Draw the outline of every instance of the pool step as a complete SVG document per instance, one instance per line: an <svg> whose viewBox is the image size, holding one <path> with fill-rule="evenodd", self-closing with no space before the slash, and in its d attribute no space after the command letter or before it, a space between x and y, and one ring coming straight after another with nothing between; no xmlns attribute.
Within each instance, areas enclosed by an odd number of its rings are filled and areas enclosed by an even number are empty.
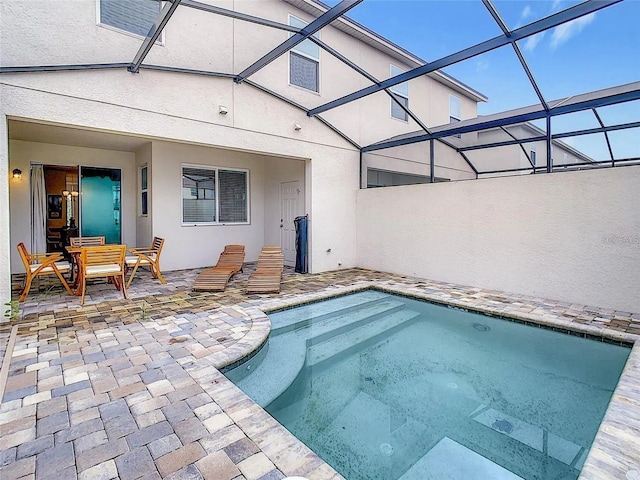
<svg viewBox="0 0 640 480"><path fill-rule="evenodd" d="M283 332L280 330L271 335L268 342L268 354L260 361L250 363L246 366L253 370L251 375L245 378L237 372L233 374L237 380L233 379L237 386L262 406L268 405L291 385L304 366L306 354L306 348L309 343L314 343L334 337L369 322L390 314L402 308L402 303L397 301L377 300L360 311L343 313L312 326ZM259 388L254 383L261 383Z"/></svg>
<svg viewBox="0 0 640 480"><path fill-rule="evenodd" d="M315 367L330 359L340 356L346 355L356 349L361 348L363 343L379 341L383 337L404 326L404 324L418 317L420 313L407 309L402 309L378 319L379 320L368 322L341 335L333 337L325 341L313 345L308 348L307 359L307 367Z"/></svg>
<svg viewBox="0 0 640 480"><path fill-rule="evenodd" d="M440 480L444 478L452 480L467 480L471 478L477 478L497 480L523 480L521 477L464 446L445 436L406 472L398 480Z"/></svg>
<svg viewBox="0 0 640 480"><path fill-rule="evenodd" d="M322 439L324 449L359 453L359 461L363 461L372 466L368 471L375 470L380 474L380 478L395 478L404 466L413 463L423 456L424 452L422 448L424 443L436 443L428 427L410 419L405 419L401 427L393 428L394 409L390 405L363 391L359 391L333 419L323 432ZM416 442L416 438L422 439Z"/></svg>
<svg viewBox="0 0 640 480"><path fill-rule="evenodd" d="M358 293L356 298L346 296L297 308L274 313L269 316L272 323L272 334L284 333L289 331L307 327L313 322L314 325L337 316L343 316L359 309L387 299L391 296L382 292L370 291Z"/></svg>
<svg viewBox="0 0 640 480"><path fill-rule="evenodd" d="M358 310L341 313L337 316L327 317L324 321L318 322L314 321L314 325L306 327L304 330L298 330L299 334L306 336L307 347L323 342L332 338L343 334L366 324L374 322L379 319L403 309L405 305L401 302L396 300L378 300L365 306L361 306Z"/></svg>
<svg viewBox="0 0 640 480"><path fill-rule="evenodd" d="M253 367L253 372L248 376L236 382L237 386L262 407L266 406L281 394L296 378L304 366L306 354L305 341L292 340L287 334L269 338L268 352L263 361Z"/></svg>

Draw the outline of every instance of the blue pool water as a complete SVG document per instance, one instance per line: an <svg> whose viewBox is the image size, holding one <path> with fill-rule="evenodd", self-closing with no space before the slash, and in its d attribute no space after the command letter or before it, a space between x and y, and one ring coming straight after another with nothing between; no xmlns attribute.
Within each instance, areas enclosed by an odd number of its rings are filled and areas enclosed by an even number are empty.
<svg viewBox="0 0 640 480"><path fill-rule="evenodd" d="M576 479L588 452L628 356L630 349L371 290L272 314L272 332L265 347L249 361L225 374L236 384L348 480Z"/></svg>

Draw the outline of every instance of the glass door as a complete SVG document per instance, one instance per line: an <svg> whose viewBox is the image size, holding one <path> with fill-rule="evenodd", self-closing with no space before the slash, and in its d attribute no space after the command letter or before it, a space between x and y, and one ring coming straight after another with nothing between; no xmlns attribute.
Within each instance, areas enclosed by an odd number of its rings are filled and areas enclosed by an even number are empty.
<svg viewBox="0 0 640 480"><path fill-rule="evenodd" d="M80 224L81 236L105 236L106 244L121 244L121 169L87 167L80 167L80 179L81 199L80 210L81 220Z"/></svg>

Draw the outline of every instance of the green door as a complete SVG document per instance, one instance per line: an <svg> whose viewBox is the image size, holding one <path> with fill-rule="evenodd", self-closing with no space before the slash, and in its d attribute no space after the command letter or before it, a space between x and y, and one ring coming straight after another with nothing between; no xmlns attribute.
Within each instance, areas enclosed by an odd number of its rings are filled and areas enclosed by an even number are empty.
<svg viewBox="0 0 640 480"><path fill-rule="evenodd" d="M86 167L80 167L81 210L80 215L81 219L80 226L81 236L105 236L106 244L121 244L121 169Z"/></svg>

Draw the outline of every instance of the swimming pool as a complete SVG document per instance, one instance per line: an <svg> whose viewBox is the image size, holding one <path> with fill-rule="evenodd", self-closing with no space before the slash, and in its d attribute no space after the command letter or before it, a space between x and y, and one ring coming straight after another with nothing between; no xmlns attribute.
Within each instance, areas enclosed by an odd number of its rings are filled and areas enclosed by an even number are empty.
<svg viewBox="0 0 640 480"><path fill-rule="evenodd" d="M428 479L457 478L536 479L577 478L630 351L625 348L371 290L268 315L272 322L272 332L265 347L251 360L226 373L229 378L347 479Z"/></svg>

